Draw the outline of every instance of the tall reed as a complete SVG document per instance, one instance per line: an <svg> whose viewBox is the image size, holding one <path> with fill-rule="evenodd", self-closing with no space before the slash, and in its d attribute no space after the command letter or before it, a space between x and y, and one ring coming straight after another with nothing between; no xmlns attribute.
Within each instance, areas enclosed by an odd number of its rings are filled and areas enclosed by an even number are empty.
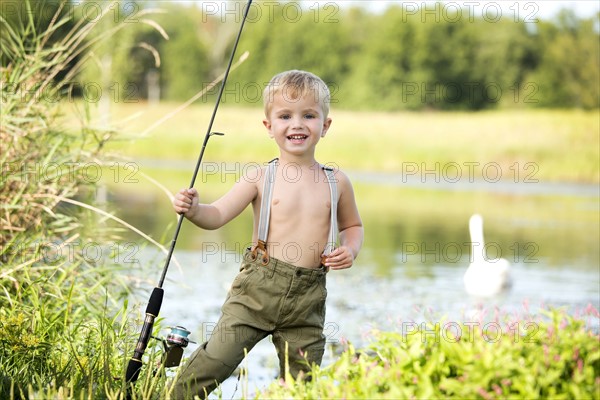
<svg viewBox="0 0 600 400"><path fill-rule="evenodd" d="M48 25L42 27L34 9L49 3L25 1L17 19L0 14L0 48L3 65L0 71L0 163L2 170L0 183L0 398L52 397L71 398L104 398L107 392L123 393L122 372L132 333L125 300L129 289L127 278L115 257L121 244L113 228L93 211L97 182L88 175L90 165L101 168L104 158L103 147L117 133L105 127L94 127L86 116L90 112L84 106L80 128L68 130L58 113L60 100L71 93L76 76L90 59L95 49L127 26L122 23L111 23L108 29L100 25L116 2L104 3L102 14L94 19L78 17L76 12L64 12L72 4L61 0ZM73 27L66 33L59 33L69 22ZM76 203L85 204L87 208L75 207Z"/></svg>

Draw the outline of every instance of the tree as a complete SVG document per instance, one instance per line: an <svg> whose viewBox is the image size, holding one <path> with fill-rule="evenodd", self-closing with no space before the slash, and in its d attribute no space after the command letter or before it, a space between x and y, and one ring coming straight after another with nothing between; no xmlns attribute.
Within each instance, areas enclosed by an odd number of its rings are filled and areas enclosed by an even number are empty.
<svg viewBox="0 0 600 400"><path fill-rule="evenodd" d="M600 80L600 36L594 27L598 22L598 17L582 20L578 19L571 11L564 10L559 15L555 22L547 21L540 22L536 36L538 49L539 65L529 76L528 80L535 83L539 93L539 101L536 105L542 107L576 107L592 109L600 106L599 94Z"/></svg>

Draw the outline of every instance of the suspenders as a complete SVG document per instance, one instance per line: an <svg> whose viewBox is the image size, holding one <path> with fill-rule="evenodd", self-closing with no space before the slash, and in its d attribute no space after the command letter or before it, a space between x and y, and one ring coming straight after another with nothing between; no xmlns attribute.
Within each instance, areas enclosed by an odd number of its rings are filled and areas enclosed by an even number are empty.
<svg viewBox="0 0 600 400"><path fill-rule="evenodd" d="M258 231L258 242L251 252L253 259L258 258L258 250L262 251L261 261L265 266L269 261L269 255L266 246L270 216L270 210L271 206L274 182L276 174L278 159L273 159L267 166L265 173L263 184L263 191L260 212ZM337 240L337 189L336 180L332 168L321 166L327 177L327 181L330 188L331 211L330 220L330 228L328 238L321 260L323 264L324 258L332 252L335 248Z"/></svg>

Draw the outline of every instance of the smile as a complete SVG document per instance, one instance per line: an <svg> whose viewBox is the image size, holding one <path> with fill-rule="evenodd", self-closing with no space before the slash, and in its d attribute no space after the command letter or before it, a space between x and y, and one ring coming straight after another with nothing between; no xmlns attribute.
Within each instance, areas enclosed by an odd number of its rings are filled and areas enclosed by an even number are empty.
<svg viewBox="0 0 600 400"><path fill-rule="evenodd" d="M295 134L297 135L291 135L286 138L289 140L304 140L309 136L305 135L301 135Z"/></svg>

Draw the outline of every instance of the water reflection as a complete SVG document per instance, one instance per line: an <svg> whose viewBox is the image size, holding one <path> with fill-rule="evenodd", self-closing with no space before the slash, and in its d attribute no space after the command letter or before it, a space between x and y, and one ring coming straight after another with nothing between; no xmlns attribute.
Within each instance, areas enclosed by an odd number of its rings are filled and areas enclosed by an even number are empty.
<svg viewBox="0 0 600 400"><path fill-rule="evenodd" d="M378 274L388 274L396 267L418 267L426 274L425 267L440 264L461 267L470 256L470 242L467 219L475 212L483 214L486 246L489 258L505 258L514 263L529 265L538 264L543 260L547 267L563 265L597 272L600 261L600 207L598 197L551 194L530 195L431 190L358 183L355 188L358 203L365 228L365 245L357 264L371 268ZM110 203L119 216L164 243L169 243L176 220L168 199L159 193L132 194L110 190ZM184 221L176 249L201 251L218 247L230 252L241 251L250 240L251 214L248 208L236 219L217 231L203 231ZM229 186L223 186L206 194L207 198L214 198ZM131 240L140 239L132 235Z"/></svg>

